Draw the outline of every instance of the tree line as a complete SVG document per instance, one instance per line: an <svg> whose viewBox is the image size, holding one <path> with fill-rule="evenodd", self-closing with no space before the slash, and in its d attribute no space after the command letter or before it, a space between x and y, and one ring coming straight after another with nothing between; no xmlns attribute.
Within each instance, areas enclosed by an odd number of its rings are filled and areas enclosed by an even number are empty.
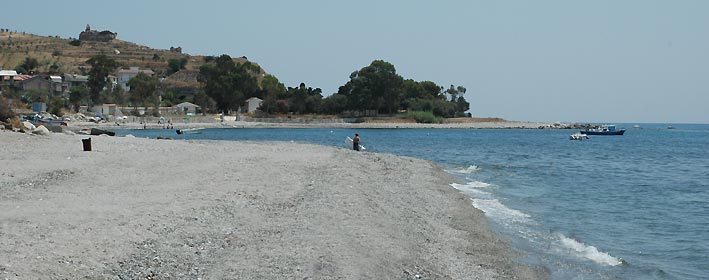
<svg viewBox="0 0 709 280"><path fill-rule="evenodd" d="M201 106L206 113L222 113L233 114L242 106L248 98L257 97L263 100L259 110L264 114L323 114L334 115L367 116L383 114L397 114L405 111L426 112L438 117L456 117L465 116L470 104L465 98L466 89L461 86L442 87L431 81L418 81L402 78L391 63L381 60L375 60L371 64L351 73L349 80L331 95L324 97L321 89L310 87L303 83L293 87L287 87L274 76L263 74L259 66L250 62L236 63L228 54L217 57L205 57L206 63L199 68L198 80L203 86L188 100ZM87 104L90 108L93 104L113 103L135 107L142 106L154 108L153 114L157 115L159 106L176 104L175 93L170 89L162 88L159 78L140 73L129 81L130 91L126 93L121 87L108 84L108 76L118 68L119 64L108 56L102 54L91 57L86 63L90 66L87 85L70 88L68 100L63 103L59 101L48 102L52 108L64 105L77 111L80 105ZM171 73L185 68L186 60L170 61ZM35 68L34 61L28 60L19 66L31 69ZM31 102L38 100L25 100Z"/></svg>
<svg viewBox="0 0 709 280"><path fill-rule="evenodd" d="M396 73L395 66L382 60L375 60L369 65L352 73L348 82L338 88L338 92L324 98L321 89L309 87L302 83L296 87L285 87L275 76L266 75L259 84L253 74L252 63L235 64L229 55L223 55L200 67L200 81L204 83L204 93L215 101L218 110L222 112L236 111L249 97L257 97L263 100L260 110L268 114L288 113L299 114L388 114L394 114L404 111L416 111L431 112L434 116L445 117L464 116L469 107L469 103L465 98L466 88L452 85L447 89L429 81L416 81L404 78Z"/></svg>

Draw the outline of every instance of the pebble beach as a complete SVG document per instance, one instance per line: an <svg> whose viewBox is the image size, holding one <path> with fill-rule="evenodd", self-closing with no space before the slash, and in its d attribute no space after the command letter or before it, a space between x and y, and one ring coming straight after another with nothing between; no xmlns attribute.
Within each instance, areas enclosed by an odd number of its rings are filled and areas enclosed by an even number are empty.
<svg viewBox="0 0 709 280"><path fill-rule="evenodd" d="M45 136L0 130L0 279L416 279L546 279L545 271L521 264L507 242L492 231L483 213L472 206L470 199L451 187L454 179L431 162L385 154L356 152L341 148L281 142L185 141L55 133ZM92 151L82 151L82 140L91 137Z"/></svg>

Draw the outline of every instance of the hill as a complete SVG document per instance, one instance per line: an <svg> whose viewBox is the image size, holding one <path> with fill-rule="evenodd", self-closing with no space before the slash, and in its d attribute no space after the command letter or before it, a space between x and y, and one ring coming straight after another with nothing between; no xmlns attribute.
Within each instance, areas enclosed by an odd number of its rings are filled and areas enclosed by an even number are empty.
<svg viewBox="0 0 709 280"><path fill-rule="evenodd" d="M89 66L84 62L94 55L104 54L114 59L123 67L137 66L141 68L151 69L160 77L168 76L171 72L168 62L172 59L187 59L186 70L198 70L205 62L205 56L194 56L182 53L178 47L171 50L161 49L156 49L117 39L108 42L88 41L81 41L80 45L75 45L78 40L71 38L63 38L30 34L23 32L11 32L3 28L0 32L0 69L14 69L27 58L34 58L40 63L36 71L42 73L59 73L84 74ZM247 61L246 57L233 58L236 63L242 63ZM56 65L56 70L52 70L52 65Z"/></svg>

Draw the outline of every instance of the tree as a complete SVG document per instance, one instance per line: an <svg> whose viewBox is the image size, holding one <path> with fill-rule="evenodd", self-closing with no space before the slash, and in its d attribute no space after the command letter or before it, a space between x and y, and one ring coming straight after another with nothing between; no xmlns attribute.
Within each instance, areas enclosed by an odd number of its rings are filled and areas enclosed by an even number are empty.
<svg viewBox="0 0 709 280"><path fill-rule="evenodd" d="M450 88L446 90L446 95L447 93L450 97L450 101L452 102L456 102L457 101L458 91L455 87L454 85L450 85Z"/></svg>
<svg viewBox="0 0 709 280"><path fill-rule="evenodd" d="M173 73L177 72L182 69L185 69L188 60L185 56L181 58L177 59L169 59L168 61L168 65L170 69L171 73Z"/></svg>
<svg viewBox="0 0 709 280"><path fill-rule="evenodd" d="M70 89L69 96L69 100L70 104L74 107L74 111L78 112L81 104L82 103L86 102L86 100L89 95L88 89L84 86L75 86Z"/></svg>
<svg viewBox="0 0 709 280"><path fill-rule="evenodd" d="M300 83L299 87L288 88L287 94L289 97L290 109L298 114L319 113L321 109L322 98L321 89L319 88L306 87L305 83Z"/></svg>
<svg viewBox="0 0 709 280"><path fill-rule="evenodd" d="M32 70L36 69L39 65L39 64L38 60L34 58L26 57L23 62L22 64L18 65L15 69L16 72L21 73L27 74L31 73Z"/></svg>
<svg viewBox="0 0 709 280"><path fill-rule="evenodd" d="M103 54L99 54L90 58L90 59L85 62L91 66L91 68L87 84L89 88L89 107L96 102L100 102L100 92L106 87L107 81L107 76L118 67L118 63L113 59Z"/></svg>
<svg viewBox="0 0 709 280"><path fill-rule="evenodd" d="M349 83L340 89L348 91L343 93L348 96L350 109L357 110L375 110L390 113L396 112L399 107L403 91L403 78L397 74L393 64L381 60L375 60L370 65L351 73Z"/></svg>
<svg viewBox="0 0 709 280"><path fill-rule="evenodd" d="M194 99L194 103L200 106L201 107L203 112L206 112L215 113L217 109L216 102L210 97L202 90L200 90L195 94Z"/></svg>
<svg viewBox="0 0 709 280"><path fill-rule="evenodd" d="M466 88L462 86L458 86L457 89L457 90L462 97L466 92L467 90Z"/></svg>
<svg viewBox="0 0 709 280"><path fill-rule="evenodd" d="M242 103L255 92L259 90L257 81L253 76L251 72L255 67L249 62L236 64L230 56L226 55L222 55L212 62L205 64L200 67L200 75L199 80L205 84L204 89L206 94L215 101L218 109L223 112L227 112L237 110Z"/></svg>
<svg viewBox="0 0 709 280"><path fill-rule="evenodd" d="M346 110L347 106L347 97L341 94L333 94L323 99L322 106L322 111L327 114L337 114L341 113Z"/></svg>
<svg viewBox="0 0 709 280"><path fill-rule="evenodd" d="M128 83L130 87L130 99L134 107L137 107L137 104L141 104L146 107L150 104L154 105L155 109L157 110L159 106L159 97L157 94L157 88L159 84L159 80L155 77L152 77L146 74L141 72L136 76L130 79Z"/></svg>
<svg viewBox="0 0 709 280"><path fill-rule="evenodd" d="M14 111L13 111L10 103L10 99L3 96L0 96L0 121L7 121L7 120L15 117L16 115Z"/></svg>
<svg viewBox="0 0 709 280"><path fill-rule="evenodd" d="M59 69L60 67L56 62L52 64L49 68L49 73L52 74L59 74Z"/></svg>
<svg viewBox="0 0 709 280"><path fill-rule="evenodd" d="M451 101L456 103L456 116L465 116L464 112L470 109L470 104L464 97L465 94L467 90L465 87L461 86L457 86L457 88L456 89L459 95L457 100L453 100Z"/></svg>
<svg viewBox="0 0 709 280"><path fill-rule="evenodd" d="M261 88L263 99L260 110L269 114L273 113L277 111L277 101L286 91L284 84L279 82L279 81L275 76L271 75L266 75L261 83Z"/></svg>
<svg viewBox="0 0 709 280"><path fill-rule="evenodd" d="M62 115L62 109L64 108L65 102L63 98L59 97L50 97L47 104L48 106L47 111L52 114L57 115Z"/></svg>
<svg viewBox="0 0 709 280"><path fill-rule="evenodd" d="M462 96L458 98L458 99L456 102L456 115L464 115L464 112L469 110L470 108L470 103L466 101L466 99Z"/></svg>

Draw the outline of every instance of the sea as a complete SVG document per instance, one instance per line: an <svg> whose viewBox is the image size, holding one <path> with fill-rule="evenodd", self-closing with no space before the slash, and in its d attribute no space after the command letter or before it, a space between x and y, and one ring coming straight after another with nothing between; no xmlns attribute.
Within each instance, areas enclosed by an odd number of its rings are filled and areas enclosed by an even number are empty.
<svg viewBox="0 0 709 280"><path fill-rule="evenodd" d="M470 197L470 203L485 213L495 231L504 236L521 256L518 261L547 269L552 279L709 279L709 124L647 124L618 124L628 129L624 136L593 136L581 141L571 141L568 136L578 131L557 129L355 129L305 128L236 128L204 129L202 133L177 135L174 130L117 130L118 135L130 134L138 137L184 139L208 139L238 141L271 141L304 142L346 148L344 138L359 133L366 152L387 153L433 161L457 179L449 185Z"/></svg>

